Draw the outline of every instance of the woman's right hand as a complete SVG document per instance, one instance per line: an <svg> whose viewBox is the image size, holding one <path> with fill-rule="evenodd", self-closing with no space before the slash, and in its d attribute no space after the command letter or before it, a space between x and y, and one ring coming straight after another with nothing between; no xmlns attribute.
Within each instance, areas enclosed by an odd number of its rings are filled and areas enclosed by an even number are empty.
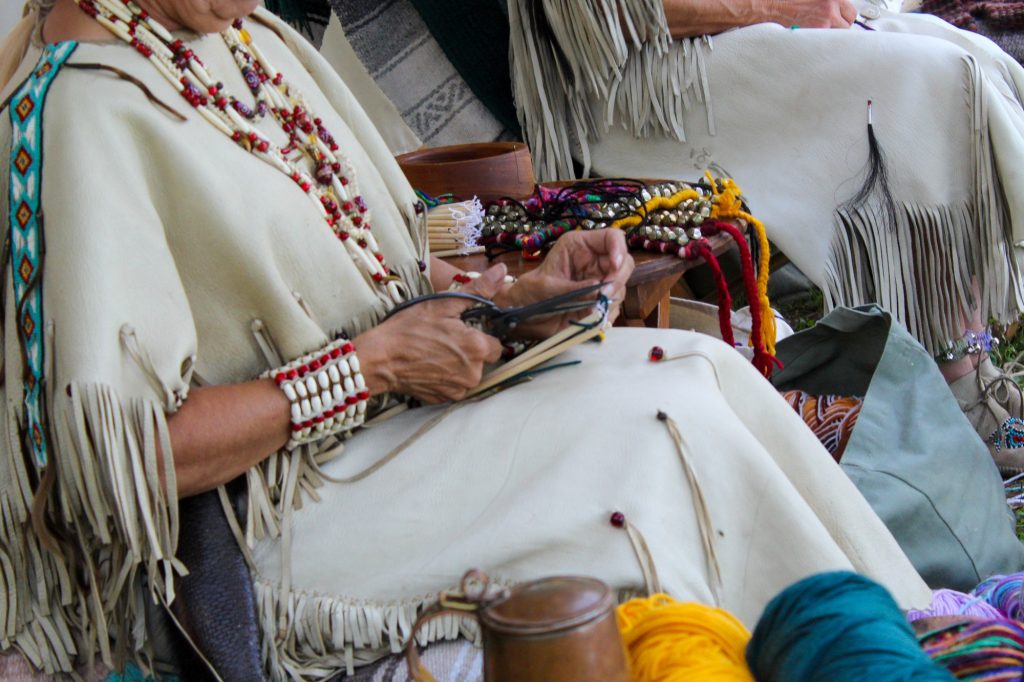
<svg viewBox="0 0 1024 682"><path fill-rule="evenodd" d="M461 313L472 304L464 301L439 299L415 305L395 315L382 324L360 335L354 339L363 375L372 394L391 392L409 396L429 404L458 400L480 383L485 363L498 361L503 349L497 339L467 326L460 318ZM506 269L502 264L491 268L464 287L463 291L492 299L503 285Z"/></svg>
<svg viewBox="0 0 1024 682"><path fill-rule="evenodd" d="M767 20L787 27L796 26L803 28L849 28L857 18L857 9L850 0L765 0L766 6Z"/></svg>

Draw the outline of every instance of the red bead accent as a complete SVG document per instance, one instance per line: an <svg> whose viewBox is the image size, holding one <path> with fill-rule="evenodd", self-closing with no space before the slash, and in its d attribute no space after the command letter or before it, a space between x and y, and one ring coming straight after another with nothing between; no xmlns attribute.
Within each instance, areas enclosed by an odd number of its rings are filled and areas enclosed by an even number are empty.
<svg viewBox="0 0 1024 682"><path fill-rule="evenodd" d="M621 512L616 511L611 515L610 520L611 525L617 528L624 528L626 520L624 514Z"/></svg>
<svg viewBox="0 0 1024 682"><path fill-rule="evenodd" d="M318 416L314 417L313 422L317 424L321 423L325 421L325 416L323 415L316 415Z"/></svg>
<svg viewBox="0 0 1024 682"><path fill-rule="evenodd" d="M256 143L258 139L258 135L254 132L250 132L248 135L249 142Z"/></svg>
<svg viewBox="0 0 1024 682"><path fill-rule="evenodd" d="M330 358L335 359L339 358L342 354L342 350L339 348L335 348L331 350L330 354Z"/></svg>
<svg viewBox="0 0 1024 682"><path fill-rule="evenodd" d="M224 97L219 97L215 102L215 104L218 108L223 109L227 106L228 100Z"/></svg>
<svg viewBox="0 0 1024 682"><path fill-rule="evenodd" d="M279 73L274 76L273 83L276 85L281 85L283 81L283 76Z"/></svg>
<svg viewBox="0 0 1024 682"><path fill-rule="evenodd" d="M369 391L363 391L357 394L360 401L364 401L369 400L370 396L370 395Z"/></svg>
<svg viewBox="0 0 1024 682"><path fill-rule="evenodd" d="M319 359L314 359L309 363L310 371L314 371L318 370L321 366Z"/></svg>
<svg viewBox="0 0 1024 682"><path fill-rule="evenodd" d="M349 212L353 210L354 206L351 202L344 202L342 205L342 209L347 212Z"/></svg>
<svg viewBox="0 0 1024 682"><path fill-rule="evenodd" d="M350 238L350 234L346 231L342 231L338 233L338 236L340 240L345 241L349 239Z"/></svg>
<svg viewBox="0 0 1024 682"><path fill-rule="evenodd" d="M355 216L351 218L353 224L357 226L359 226L362 224L363 220L360 216Z"/></svg>
<svg viewBox="0 0 1024 682"><path fill-rule="evenodd" d="M374 273L372 276L372 280L376 283L380 283L383 279L383 275L379 273Z"/></svg>
<svg viewBox="0 0 1024 682"><path fill-rule="evenodd" d="M303 376L309 372L309 366L306 364L302 364L297 368L299 373L299 374Z"/></svg>
<svg viewBox="0 0 1024 682"><path fill-rule="evenodd" d="M342 353L347 355L348 354L355 352L355 346L351 343L345 343L341 348Z"/></svg>
<svg viewBox="0 0 1024 682"><path fill-rule="evenodd" d="M303 181L300 186L301 186L302 190L307 192L309 191L311 187L310 183Z"/></svg>
<svg viewBox="0 0 1024 682"><path fill-rule="evenodd" d="M303 428L306 429L313 427L313 423L310 419L309 421L303 422Z"/></svg>
<svg viewBox="0 0 1024 682"><path fill-rule="evenodd" d="M366 241L362 239L358 240L358 245L362 248L367 248L368 245Z"/></svg>
<svg viewBox="0 0 1024 682"><path fill-rule="evenodd" d="M266 141L261 141L257 147L258 151L263 152L267 152L269 148L269 143Z"/></svg>
<svg viewBox="0 0 1024 682"><path fill-rule="evenodd" d="M286 379L287 378L285 374L286 373L281 372L276 374L274 378L275 382L279 385L283 383Z"/></svg>
<svg viewBox="0 0 1024 682"><path fill-rule="evenodd" d="M287 375L288 379L293 380L299 377L297 370L293 369L292 369L287 372Z"/></svg>
<svg viewBox="0 0 1024 682"><path fill-rule="evenodd" d="M291 428L292 432L295 433L299 432L303 429L303 425L300 423L292 423Z"/></svg>
<svg viewBox="0 0 1024 682"><path fill-rule="evenodd" d="M664 351L660 346L655 346L650 349L649 356L650 361L655 362L661 361L664 357Z"/></svg>
<svg viewBox="0 0 1024 682"><path fill-rule="evenodd" d="M351 396L347 396L345 401L347 406L348 405L354 405L358 403L359 401L358 397L354 395Z"/></svg>
<svg viewBox="0 0 1024 682"><path fill-rule="evenodd" d="M347 186L349 184L349 180L346 178L341 176L340 181L343 186Z"/></svg>
<svg viewBox="0 0 1024 682"><path fill-rule="evenodd" d="M339 147L336 143L332 142L333 143L330 143L329 147L332 152L338 151Z"/></svg>
<svg viewBox="0 0 1024 682"><path fill-rule="evenodd" d="M384 258L383 254L379 253L373 254L378 261L378 262L382 263L384 262Z"/></svg>

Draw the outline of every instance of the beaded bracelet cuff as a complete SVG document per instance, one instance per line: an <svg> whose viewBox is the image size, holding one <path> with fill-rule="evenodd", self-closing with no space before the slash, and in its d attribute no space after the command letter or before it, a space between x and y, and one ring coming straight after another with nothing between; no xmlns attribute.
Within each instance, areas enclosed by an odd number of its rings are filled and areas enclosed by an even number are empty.
<svg viewBox="0 0 1024 682"><path fill-rule="evenodd" d="M284 367L264 373L260 378L272 378L288 399L291 406L291 437L285 448L291 450L301 445L315 442L334 434L354 429L365 421L368 401L370 397L353 344L343 339L331 343L321 350L296 359Z"/></svg>
<svg viewBox="0 0 1024 682"><path fill-rule="evenodd" d="M981 331L967 331L963 337L937 356L939 362L950 362L959 360L969 355L976 355L989 352L1000 343L988 330Z"/></svg>

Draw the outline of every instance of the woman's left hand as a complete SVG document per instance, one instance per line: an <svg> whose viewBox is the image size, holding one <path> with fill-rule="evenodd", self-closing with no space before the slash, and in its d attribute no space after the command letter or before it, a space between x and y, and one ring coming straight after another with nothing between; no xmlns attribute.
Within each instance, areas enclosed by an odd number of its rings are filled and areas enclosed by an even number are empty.
<svg viewBox="0 0 1024 682"><path fill-rule="evenodd" d="M625 293L626 284L634 268L634 262L628 251L623 233L617 229L568 232L562 236L537 268L521 276L515 284L498 294L494 300L500 307L516 307L530 304L604 282L601 292L610 300L609 320L615 320ZM523 324L518 331L518 335L525 338L545 338L559 331L573 321L585 318L592 312L585 309L562 315L539 318Z"/></svg>

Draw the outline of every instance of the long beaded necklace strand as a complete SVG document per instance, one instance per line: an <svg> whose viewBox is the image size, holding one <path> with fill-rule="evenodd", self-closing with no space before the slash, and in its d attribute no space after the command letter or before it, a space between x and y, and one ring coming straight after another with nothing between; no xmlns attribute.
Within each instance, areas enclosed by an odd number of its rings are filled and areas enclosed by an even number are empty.
<svg viewBox="0 0 1024 682"><path fill-rule="evenodd" d="M274 68L255 44L240 19L221 34L255 100L255 109L226 92L223 83L214 80L196 55L132 0L74 0L80 9L147 58L201 116L247 151L287 175L309 196L357 266L376 286L382 297L389 303L399 303L409 296L400 278L390 272L370 228L370 212L358 190L354 170L340 152L338 144L319 118L313 117L303 96ZM250 123L265 118L268 113L288 136L289 142L283 147L275 145ZM309 159L315 167L312 177L300 163L301 159Z"/></svg>

